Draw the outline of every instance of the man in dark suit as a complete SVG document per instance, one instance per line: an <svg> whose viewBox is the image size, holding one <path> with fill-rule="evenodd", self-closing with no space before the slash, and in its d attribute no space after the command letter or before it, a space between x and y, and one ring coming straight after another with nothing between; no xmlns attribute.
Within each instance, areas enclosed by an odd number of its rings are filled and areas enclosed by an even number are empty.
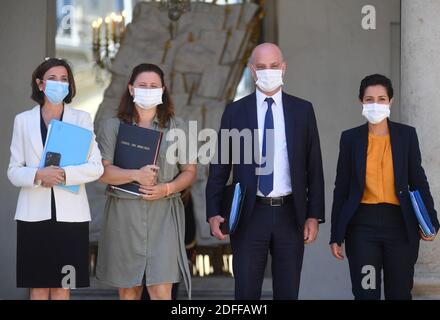
<svg viewBox="0 0 440 320"><path fill-rule="evenodd" d="M221 210L223 190L233 170L233 183L239 183L247 188L242 213L237 230L231 237L231 244L233 252L233 268L235 279L235 298L241 300L260 299L268 252L272 255L273 293L275 299L297 299L298 295L304 248L304 244L311 244L316 240L319 223L325 222L324 205L324 181L319 137L312 103L289 95L282 91L283 78L286 68L281 51L276 45L267 43L255 47L251 57L250 66L257 87L256 92L227 106L222 117L215 160L211 163L209 177L206 189L207 218L213 235L220 240L224 240L225 236L219 229L224 220ZM244 134L231 144L234 134L226 136L224 132L250 132L251 136Z"/></svg>

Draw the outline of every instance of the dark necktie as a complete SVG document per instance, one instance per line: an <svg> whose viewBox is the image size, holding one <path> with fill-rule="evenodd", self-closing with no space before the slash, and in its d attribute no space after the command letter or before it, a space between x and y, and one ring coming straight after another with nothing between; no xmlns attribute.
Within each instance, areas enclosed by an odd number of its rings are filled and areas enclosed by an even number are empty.
<svg viewBox="0 0 440 320"><path fill-rule="evenodd" d="M272 108L274 101L272 98L266 98L266 100L268 107L265 118L264 127L263 139L262 154L262 158L265 159L265 164L263 165L265 173L264 175L260 175L259 180L259 188L262 194L267 197L273 190L273 180L274 176L273 172L274 146L274 124ZM266 130L272 130L272 135L268 135ZM266 167L270 164L271 168ZM271 139L271 141L268 140Z"/></svg>

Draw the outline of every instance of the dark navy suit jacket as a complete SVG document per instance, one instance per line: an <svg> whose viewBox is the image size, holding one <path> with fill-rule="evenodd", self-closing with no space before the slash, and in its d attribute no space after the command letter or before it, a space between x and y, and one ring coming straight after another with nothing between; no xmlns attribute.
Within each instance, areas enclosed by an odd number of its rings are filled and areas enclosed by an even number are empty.
<svg viewBox="0 0 440 320"><path fill-rule="evenodd" d="M324 183L320 141L312 103L284 93L282 94L287 145L291 179L295 205L298 227L302 229L307 218L316 218L321 222L325 222L324 201ZM256 147L258 155L258 135L252 134L252 162L248 164L244 163L245 157L243 153L245 146L245 139L241 139L239 148L232 148L232 143L230 143L229 157L226 164L217 164L211 163L208 181L206 188L206 202L207 218L224 214L221 210L222 193L232 170L234 183L238 182L247 187L245 201L237 232L240 230L240 225L245 224L251 217L256 199L258 180L256 169L258 165L253 156ZM236 129L240 131L251 128L252 132L258 128L256 92L242 99L227 106L222 117L220 130L224 129L229 130ZM240 150L240 163L232 162L232 151L236 155ZM217 147L217 158L221 159L222 144L220 138Z"/></svg>
<svg viewBox="0 0 440 320"><path fill-rule="evenodd" d="M365 185L369 127L368 124L343 132L340 141L340 149L334 193L331 223L331 238L330 243L336 243L341 244L344 240L348 224L360 205L364 193ZM419 240L418 223L414 213L409 195L409 191L419 190L436 230L440 228L428 182L423 167L417 134L415 128L388 120L392 148L395 184L395 191L400 203L408 233L408 239L413 240Z"/></svg>

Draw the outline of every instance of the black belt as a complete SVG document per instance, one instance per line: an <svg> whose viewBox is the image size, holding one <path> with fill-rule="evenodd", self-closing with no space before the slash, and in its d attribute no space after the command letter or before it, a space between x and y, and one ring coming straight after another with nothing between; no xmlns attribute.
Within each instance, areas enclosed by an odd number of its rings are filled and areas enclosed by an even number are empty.
<svg viewBox="0 0 440 320"><path fill-rule="evenodd" d="M290 194L285 196L279 197L263 197L257 196L256 198L256 202L262 204L269 205L273 207L279 207L285 205L285 204L293 202L294 196L293 198L293 194Z"/></svg>

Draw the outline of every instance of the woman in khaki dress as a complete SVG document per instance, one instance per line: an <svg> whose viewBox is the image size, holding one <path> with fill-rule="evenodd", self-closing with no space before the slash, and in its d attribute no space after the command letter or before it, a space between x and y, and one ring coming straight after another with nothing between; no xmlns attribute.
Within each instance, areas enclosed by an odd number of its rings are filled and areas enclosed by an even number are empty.
<svg viewBox="0 0 440 320"><path fill-rule="evenodd" d="M184 207L180 197L180 192L187 188L195 181L196 173L195 156L190 159L182 159L186 153L180 142L166 141L167 133L173 129L180 129L188 133L181 120L174 118L172 103L164 81L164 74L160 68L151 64L141 64L135 68L120 104L117 118L106 120L100 127L97 138L102 154L105 171L100 181L110 185L119 185L137 181L141 186L142 198L110 187L106 191L107 196L99 245L97 269L97 279L119 289L120 298L124 300L138 300L141 296L144 276L150 299L171 299L172 284L180 282L183 277L189 296L191 291L190 275L184 246ZM162 131L163 137L160 148L157 166L147 166L138 170L124 170L112 164L120 122L136 125L146 128ZM177 152L178 159L167 159L167 151L170 147Z"/></svg>

